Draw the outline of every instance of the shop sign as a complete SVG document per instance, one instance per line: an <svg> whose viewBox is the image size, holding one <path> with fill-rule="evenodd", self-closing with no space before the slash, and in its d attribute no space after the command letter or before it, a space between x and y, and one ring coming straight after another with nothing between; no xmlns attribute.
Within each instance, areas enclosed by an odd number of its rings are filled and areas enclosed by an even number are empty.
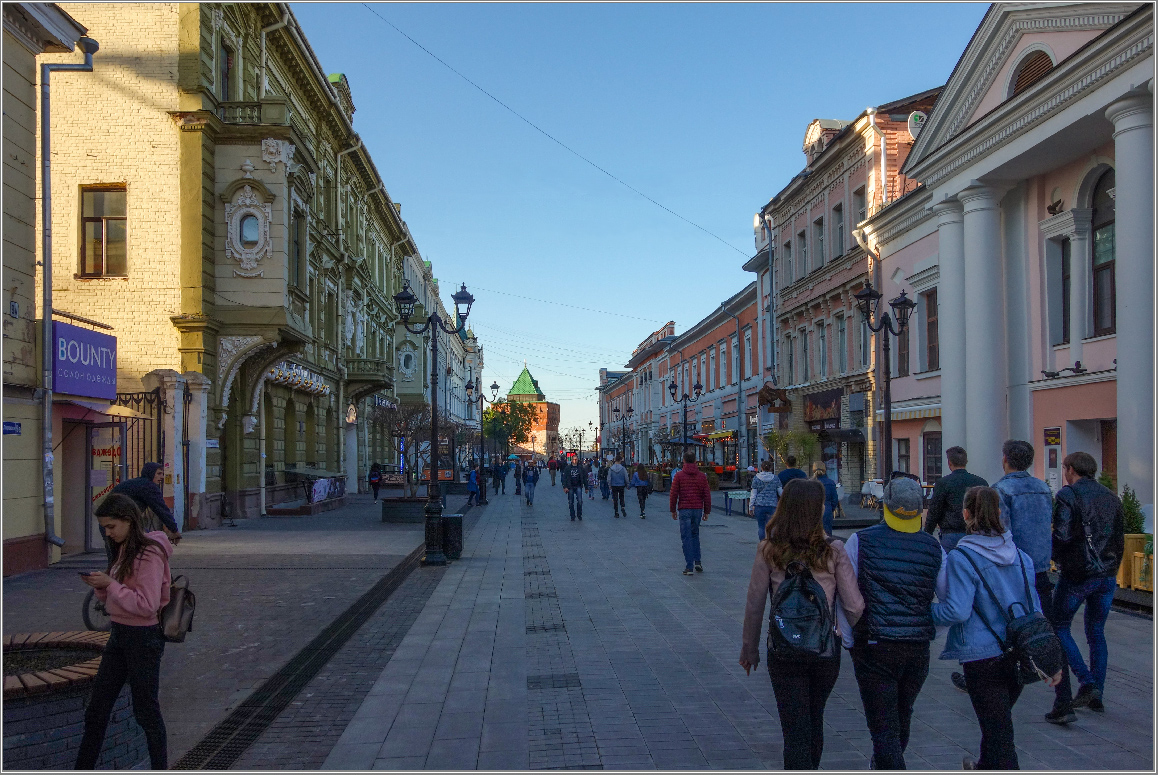
<svg viewBox="0 0 1158 775"><path fill-rule="evenodd" d="M702 420L701 423L701 433L712 433L715 429L715 425L714 420Z"/></svg>
<svg viewBox="0 0 1158 775"><path fill-rule="evenodd" d="M117 383L116 352L116 337L64 323L53 321L53 358L54 362L53 389L56 392L88 397L115 399Z"/></svg>
<svg viewBox="0 0 1158 775"><path fill-rule="evenodd" d="M823 430L832 430L839 429L839 419L827 419L808 423L811 432L819 432Z"/></svg>
<svg viewBox="0 0 1158 775"><path fill-rule="evenodd" d="M438 471L438 481L453 481L453 473L452 469L446 469L440 468ZM429 481L430 475L430 470L428 466L422 469L421 479L425 481Z"/></svg>
<svg viewBox="0 0 1158 775"><path fill-rule="evenodd" d="M1061 427L1045 428L1044 431L1044 445L1048 447L1051 446L1061 446Z"/></svg>
<svg viewBox="0 0 1158 775"><path fill-rule="evenodd" d="M810 423L820 421L835 419L838 424L831 427L839 427L839 421L843 388L833 389L805 395L804 420Z"/></svg>

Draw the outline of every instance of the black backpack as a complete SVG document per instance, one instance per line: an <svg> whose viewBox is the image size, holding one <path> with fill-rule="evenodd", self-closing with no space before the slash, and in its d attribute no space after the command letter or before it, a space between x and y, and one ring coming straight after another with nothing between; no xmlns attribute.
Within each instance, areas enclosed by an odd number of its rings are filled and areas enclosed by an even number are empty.
<svg viewBox="0 0 1158 775"><path fill-rule="evenodd" d="M990 596L1006 620L1006 639L1002 640L978 611L978 617L998 642L1004 654L1013 659L1016 666L1019 683L1025 685L1049 678L1063 668L1065 657L1053 627L1041 612L1034 610L1027 572L1020 551L1019 555L1025 590L1025 601L1016 600L1007 607L1003 606L968 551L957 547L974 568ZM1013 606L1020 606L1023 613L1019 616L1014 616Z"/></svg>
<svg viewBox="0 0 1158 775"><path fill-rule="evenodd" d="M823 588L814 578L808 567L799 561L791 561L785 571L785 579L772 597L767 644L769 660L807 660L836 657L839 652L832 611Z"/></svg>

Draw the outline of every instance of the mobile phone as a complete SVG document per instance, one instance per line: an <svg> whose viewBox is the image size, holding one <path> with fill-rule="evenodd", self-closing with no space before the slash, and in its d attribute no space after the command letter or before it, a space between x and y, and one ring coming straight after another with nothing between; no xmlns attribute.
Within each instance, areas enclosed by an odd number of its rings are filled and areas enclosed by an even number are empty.
<svg viewBox="0 0 1158 775"><path fill-rule="evenodd" d="M77 574L83 577L87 577L87 576L91 575L92 572L85 571L81 571Z"/></svg>

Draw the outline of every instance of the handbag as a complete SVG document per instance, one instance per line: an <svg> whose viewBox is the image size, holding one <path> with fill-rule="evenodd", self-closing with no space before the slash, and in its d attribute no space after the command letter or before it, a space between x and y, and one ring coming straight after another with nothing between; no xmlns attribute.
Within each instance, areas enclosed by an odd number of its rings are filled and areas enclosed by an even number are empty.
<svg viewBox="0 0 1158 775"><path fill-rule="evenodd" d="M187 633L192 631L193 619L196 606L196 598L193 592L189 589L187 579L183 576L178 576L172 579L170 586L170 601L158 611L158 617L162 632L165 641L178 643L183 642Z"/></svg>
<svg viewBox="0 0 1158 775"><path fill-rule="evenodd" d="M1002 639L978 611L978 617L998 642L1003 654L1014 661L1019 685L1023 686L1041 680L1048 680L1064 667L1065 657L1052 625L1041 612L1033 610L1031 593L1026 569L1020 551L1018 555L1023 577L1026 600L1014 602L1004 608L968 551L957 547L974 568L990 596L1006 620L1006 639ZM1021 606L1023 614L1016 617L1013 612L1013 606Z"/></svg>

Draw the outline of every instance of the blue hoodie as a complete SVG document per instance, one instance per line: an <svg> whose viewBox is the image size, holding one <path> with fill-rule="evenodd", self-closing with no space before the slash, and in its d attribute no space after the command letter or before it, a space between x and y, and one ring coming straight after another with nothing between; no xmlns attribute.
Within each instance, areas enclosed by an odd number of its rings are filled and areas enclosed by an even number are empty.
<svg viewBox="0 0 1158 775"><path fill-rule="evenodd" d="M1027 578L1033 610L1041 612L1042 608L1034 583L1034 566L1032 558L1016 546L1012 533L1008 531L1001 536L968 535L961 539L958 548L973 553L971 558L962 557L962 551L954 550L947 553L947 573L943 582L938 584L937 601L931 608L936 626L951 626L940 659L956 659L962 663L1000 656L1002 652L999 643L987 627L986 623L1004 640L1006 632L1005 612L1011 603L1026 601L1025 587ZM1002 604L999 609L968 559L973 560ZM1023 615L1022 606L1014 606L1013 616ZM1024 562L1024 576L1020 560Z"/></svg>

